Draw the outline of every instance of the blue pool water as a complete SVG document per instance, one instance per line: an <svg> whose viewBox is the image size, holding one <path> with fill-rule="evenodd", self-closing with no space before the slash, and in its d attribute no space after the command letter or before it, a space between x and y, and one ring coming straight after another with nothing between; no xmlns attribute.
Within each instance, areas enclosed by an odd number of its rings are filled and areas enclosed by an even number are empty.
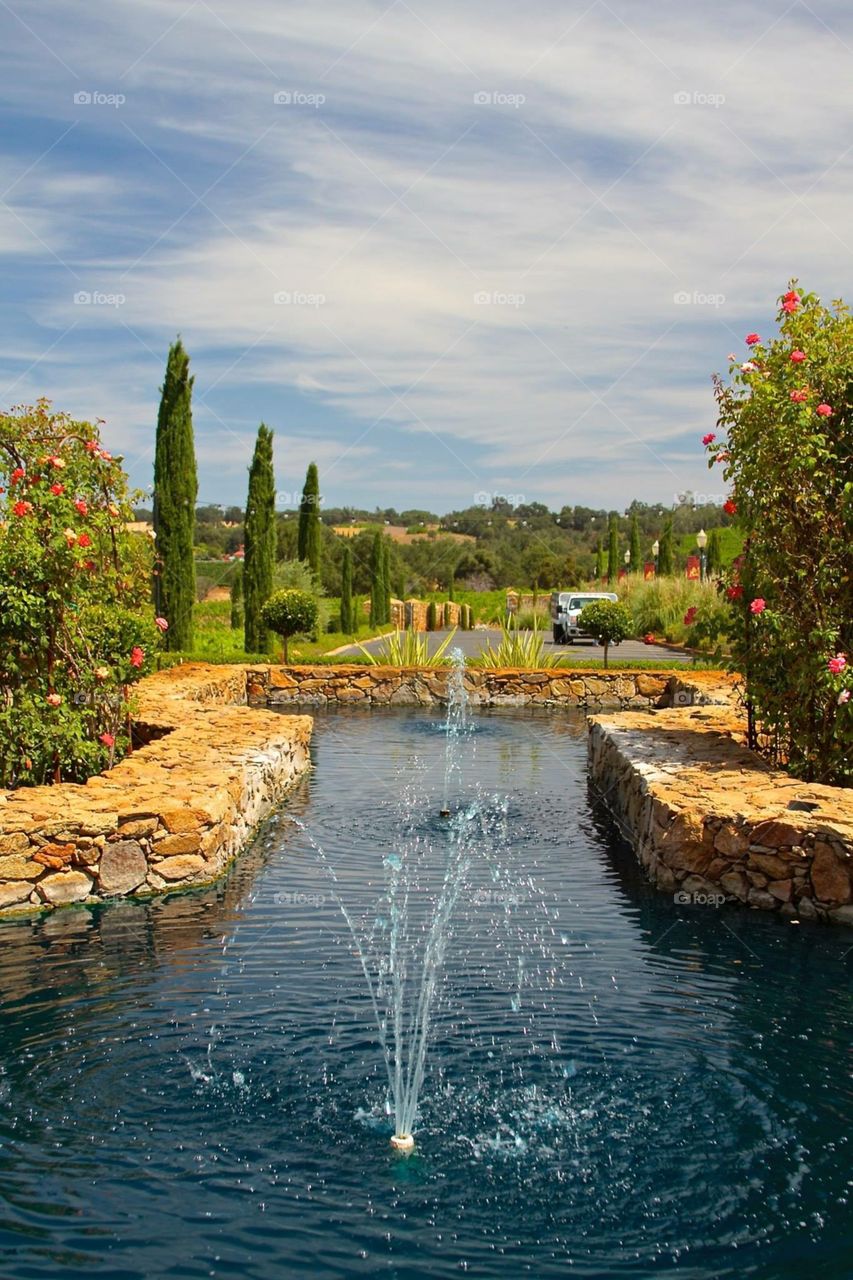
<svg viewBox="0 0 853 1280"><path fill-rule="evenodd" d="M440 865L445 778L443 721L435 711L397 710L322 713L315 718L314 769L220 887L152 902L61 910L40 919L0 923L0 1278L229 1277L498 1277L845 1277L849 1271L850 1185L850 934L740 910L681 905L649 888L586 781L583 721L563 713L497 710L477 714L455 788L505 799L505 830L462 894L433 1023L413 1157L390 1151L385 1073L364 978L316 844L336 869L338 890L358 919L375 909L406 815Z"/></svg>

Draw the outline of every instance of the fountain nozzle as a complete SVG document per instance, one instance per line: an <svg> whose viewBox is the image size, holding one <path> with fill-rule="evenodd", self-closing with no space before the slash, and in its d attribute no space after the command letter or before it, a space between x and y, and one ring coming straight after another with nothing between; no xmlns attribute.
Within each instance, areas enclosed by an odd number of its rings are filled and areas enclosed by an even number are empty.
<svg viewBox="0 0 853 1280"><path fill-rule="evenodd" d="M443 818L449 818L451 815L450 809L444 808L439 811L439 816Z"/></svg>
<svg viewBox="0 0 853 1280"><path fill-rule="evenodd" d="M404 1154L411 1154L415 1145L413 1136L410 1134L394 1134L390 1140L391 1146L396 1150Z"/></svg>

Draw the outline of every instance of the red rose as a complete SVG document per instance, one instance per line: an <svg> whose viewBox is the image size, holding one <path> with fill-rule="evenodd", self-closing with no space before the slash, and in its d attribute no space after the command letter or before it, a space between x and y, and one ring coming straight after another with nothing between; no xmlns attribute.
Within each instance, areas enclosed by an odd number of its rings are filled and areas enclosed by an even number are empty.
<svg viewBox="0 0 853 1280"><path fill-rule="evenodd" d="M735 501L731 499L727 499L723 506L723 510L729 515L734 515L737 511L737 506Z"/></svg>
<svg viewBox="0 0 853 1280"><path fill-rule="evenodd" d="M85 517L88 513L88 505L83 499L76 499L74 505L79 514Z"/></svg>
<svg viewBox="0 0 853 1280"><path fill-rule="evenodd" d="M799 349L795 349L790 356L790 361L796 364L803 362L806 358L806 353Z"/></svg>
<svg viewBox="0 0 853 1280"><path fill-rule="evenodd" d="M800 295L794 290L789 290L783 297L783 302L799 304L801 300Z"/></svg>
<svg viewBox="0 0 853 1280"><path fill-rule="evenodd" d="M64 491L64 486L58 482L50 485L50 492L56 496L61 495Z"/></svg>
<svg viewBox="0 0 853 1280"><path fill-rule="evenodd" d="M109 748L115 747L115 739L113 735L107 732L105 732L99 736L99 741Z"/></svg>
<svg viewBox="0 0 853 1280"><path fill-rule="evenodd" d="M831 415L833 411L830 405L822 403L817 406L816 410L817 414L823 417L827 417Z"/></svg>
<svg viewBox="0 0 853 1280"><path fill-rule="evenodd" d="M92 545L92 541L89 535L84 532L77 537L77 545L83 548L87 548Z"/></svg>
<svg viewBox="0 0 853 1280"><path fill-rule="evenodd" d="M808 397L808 391L804 389L791 390L790 397L791 401L795 403L802 403L806 401Z"/></svg>
<svg viewBox="0 0 853 1280"><path fill-rule="evenodd" d="M740 585L732 585L727 588L726 593L728 599L733 600L741 598L743 594L743 587Z"/></svg>
<svg viewBox="0 0 853 1280"><path fill-rule="evenodd" d="M702 444L707 447L715 441L716 437L715 433L707 433L702 439Z"/></svg>
<svg viewBox="0 0 853 1280"><path fill-rule="evenodd" d="M141 647L135 646L131 652L129 661L131 666L135 668L140 668L144 661L144 652Z"/></svg>
<svg viewBox="0 0 853 1280"><path fill-rule="evenodd" d="M34 511L32 503L25 501L17 501L12 508L13 514L18 517L22 517Z"/></svg>
<svg viewBox="0 0 853 1280"><path fill-rule="evenodd" d="M745 340L747 345L752 346L756 345L760 342L760 338L759 334L755 333L751 333L747 335Z"/></svg>

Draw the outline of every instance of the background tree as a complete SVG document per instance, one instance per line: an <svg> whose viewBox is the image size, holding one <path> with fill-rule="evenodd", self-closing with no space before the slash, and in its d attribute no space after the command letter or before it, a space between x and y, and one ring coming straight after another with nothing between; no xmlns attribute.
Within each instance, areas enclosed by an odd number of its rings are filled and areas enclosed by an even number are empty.
<svg viewBox="0 0 853 1280"><path fill-rule="evenodd" d="M643 572L643 559L642 554L640 528L638 515L634 513L631 518L630 539L630 571L635 574Z"/></svg>
<svg viewBox="0 0 853 1280"><path fill-rule="evenodd" d="M607 575L607 566L608 564L607 553L600 538L598 541L596 555L596 576L600 582L604 581Z"/></svg>
<svg viewBox="0 0 853 1280"><path fill-rule="evenodd" d="M179 336L169 351L158 415L155 445L153 523L156 536L156 556L154 591L155 611L170 623L164 641L169 649L188 651L193 648L193 608L195 601L194 537L197 476L193 434L191 399L194 379L189 375L189 358Z"/></svg>
<svg viewBox="0 0 853 1280"><path fill-rule="evenodd" d="M384 614L386 595L384 580L385 557L383 547L383 539L381 531L377 529L374 534L371 555L370 610L371 625L375 628L384 624L386 620Z"/></svg>
<svg viewBox="0 0 853 1280"><path fill-rule="evenodd" d="M295 588L284 588L272 594L261 608L261 623L264 628L274 632L283 639L283 661L288 663L288 640L298 634L309 634L315 630L318 618L318 606L314 597Z"/></svg>
<svg viewBox="0 0 853 1280"><path fill-rule="evenodd" d="M297 558L306 562L315 574L320 575L322 551L322 529L320 515L320 495L318 471L316 464L311 462L308 467L299 510Z"/></svg>
<svg viewBox="0 0 853 1280"><path fill-rule="evenodd" d="M351 635L356 632L352 593L352 557L350 548L346 545L343 554L341 585L340 624L342 634Z"/></svg>
<svg viewBox="0 0 853 1280"><path fill-rule="evenodd" d="M673 520L671 514L667 519L659 543L658 570L658 576L672 576L674 572Z"/></svg>
<svg viewBox="0 0 853 1280"><path fill-rule="evenodd" d="M383 623L387 625L391 620L391 543L383 538Z"/></svg>
<svg viewBox="0 0 853 1280"><path fill-rule="evenodd" d="M609 515L608 540L608 550L607 573L608 583L613 585L618 579L618 574L620 566L619 559L619 545L618 518L615 512Z"/></svg>
<svg viewBox="0 0 853 1280"><path fill-rule="evenodd" d="M608 665L609 646L617 644L631 635L633 627L633 620L629 608L620 602L605 600L599 600L586 605L579 615L578 624L581 628L597 638L604 649L603 659L605 669Z"/></svg>
<svg viewBox="0 0 853 1280"><path fill-rule="evenodd" d="M709 576L721 573L723 568L722 546L721 535L719 529L713 529L708 536L706 571Z"/></svg>
<svg viewBox="0 0 853 1280"><path fill-rule="evenodd" d="M250 470L245 520L245 545L243 573L244 619L244 645L247 653L266 653L269 647L269 634L262 617L262 608L272 591L276 549L275 486L273 463L273 432L262 423L259 428Z"/></svg>
<svg viewBox="0 0 853 1280"><path fill-rule="evenodd" d="M243 609L242 605L243 589L242 566L238 566L232 583L230 597L230 625L232 630L240 630L243 626Z"/></svg>

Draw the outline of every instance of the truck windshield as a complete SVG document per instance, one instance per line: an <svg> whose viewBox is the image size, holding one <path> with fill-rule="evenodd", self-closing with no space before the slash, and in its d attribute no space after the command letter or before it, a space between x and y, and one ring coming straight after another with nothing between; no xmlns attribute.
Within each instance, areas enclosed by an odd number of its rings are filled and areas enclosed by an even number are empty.
<svg viewBox="0 0 853 1280"><path fill-rule="evenodd" d="M573 597L570 601L568 608L573 611L581 609L588 604L595 602L596 597Z"/></svg>

